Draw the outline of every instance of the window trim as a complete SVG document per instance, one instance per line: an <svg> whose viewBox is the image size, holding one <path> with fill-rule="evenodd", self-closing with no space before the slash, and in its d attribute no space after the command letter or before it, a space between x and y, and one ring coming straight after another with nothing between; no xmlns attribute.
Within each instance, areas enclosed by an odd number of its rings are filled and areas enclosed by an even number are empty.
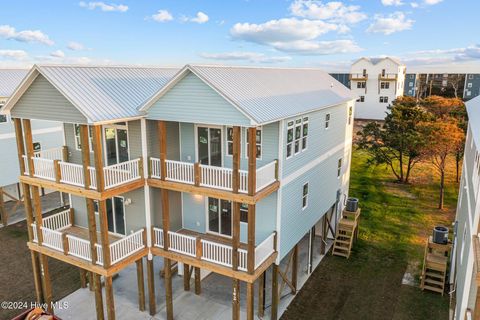
<svg viewBox="0 0 480 320"><path fill-rule="evenodd" d="M74 138L75 150L78 151L82 151L82 148L78 146L81 145L80 130L80 125L82 124L75 123L77 124L73 124ZM89 152L92 153L93 153L93 133L90 125L86 125L88 126L89 140ZM78 126L79 128L79 133L77 137L77 132L76 127ZM102 129L102 137L103 135L103 127Z"/></svg>
<svg viewBox="0 0 480 320"><path fill-rule="evenodd" d="M302 211L303 211L308 208L309 188L309 180L302 185L302 204ZM305 195L304 193L305 189L305 185L307 187L307 191ZM304 205L304 201L305 199L305 203Z"/></svg>
<svg viewBox="0 0 480 320"><path fill-rule="evenodd" d="M115 129L115 145L117 157L118 160L118 138L117 131L118 129L122 130L126 130L127 138L127 144L128 160L126 161L131 161L130 142L129 131L128 126L128 122L125 122L125 125L114 124L104 125L102 127L102 142L104 147L102 148L104 155L104 162L106 167L108 163L108 156L106 150L106 142L105 129L112 128L110 129ZM122 162L117 162L117 164L121 163Z"/></svg>
<svg viewBox="0 0 480 320"><path fill-rule="evenodd" d="M114 211L113 205L114 207L114 198L122 198L123 214L124 224L125 230L125 234L115 233L117 232L108 231L109 234L115 235L121 237L125 237L128 235L127 228L127 218L125 200L126 200L125 196L118 195L110 198L104 200L104 201L108 200L108 199L112 201L112 207ZM98 208L98 206L99 200L93 200L94 206L94 212L95 216L99 216ZM115 216L114 212L112 216L114 220L113 225L116 229L115 224L116 220ZM108 221L107 222L107 230L108 228ZM107 218L108 219L108 215Z"/></svg>
<svg viewBox="0 0 480 320"><path fill-rule="evenodd" d="M309 116L301 116L303 117L293 119L287 122L287 137L285 147L285 153L286 159L289 159L296 155L308 150L308 140L310 127ZM292 128L292 141L288 143L288 131ZM300 135L298 139L296 137L296 128L300 126ZM295 144L298 140L299 145L299 149L296 153L295 148ZM304 137L304 125L307 124L307 133ZM288 153L288 146L291 145L291 153L289 157ZM307 146L303 147L303 142L304 138L306 141L306 145Z"/></svg>

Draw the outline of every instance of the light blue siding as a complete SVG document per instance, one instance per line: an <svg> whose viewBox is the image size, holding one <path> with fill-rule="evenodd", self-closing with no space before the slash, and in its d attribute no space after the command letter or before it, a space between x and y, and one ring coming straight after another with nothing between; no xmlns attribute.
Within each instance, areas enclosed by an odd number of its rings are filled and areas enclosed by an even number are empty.
<svg viewBox="0 0 480 320"><path fill-rule="evenodd" d="M39 75L18 101L11 111L12 117L20 118L46 120L74 123L87 123L87 118L67 100L46 78L41 75Z"/></svg>
<svg viewBox="0 0 480 320"><path fill-rule="evenodd" d="M158 101L153 104L147 112L149 119L197 123L204 123L222 125L242 125L246 126L250 125L250 120L246 117L237 109L195 75L191 73L189 73L160 98Z"/></svg>
<svg viewBox="0 0 480 320"><path fill-rule="evenodd" d="M284 130L285 139L283 147L283 170L282 175L285 177L301 168L312 161L323 155L336 146L345 142L346 128L348 110L346 104L342 104L337 106L310 113L303 116L304 117L308 116L309 122L308 145L306 149L298 154L286 159L287 125L289 121L293 121L297 118L288 119L284 121L285 125ZM325 129L325 116L330 113L329 129Z"/></svg>

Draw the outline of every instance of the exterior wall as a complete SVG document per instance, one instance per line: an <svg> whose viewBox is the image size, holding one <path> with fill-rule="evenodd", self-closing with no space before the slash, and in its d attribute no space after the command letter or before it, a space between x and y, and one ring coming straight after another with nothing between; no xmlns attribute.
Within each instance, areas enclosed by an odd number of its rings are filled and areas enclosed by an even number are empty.
<svg viewBox="0 0 480 320"><path fill-rule="evenodd" d="M19 168L17 148L15 134L15 130L12 122L0 123L0 170L2 173L0 176L0 186L5 186L16 183L18 182L20 173ZM43 150L51 148L59 147L63 145L63 140L62 125L56 122L36 120L31 122L33 138L33 142L39 142Z"/></svg>
<svg viewBox="0 0 480 320"><path fill-rule="evenodd" d="M87 123L86 118L45 78L41 75L38 76L22 96L11 111L12 117L20 118L55 121L73 123Z"/></svg>
<svg viewBox="0 0 480 320"><path fill-rule="evenodd" d="M455 289L456 301L455 315L456 319L463 319L467 308L474 310L475 306L476 292L475 270L474 263L474 256L472 241L472 236L478 233L479 214L478 205L479 204L477 191L480 187L478 181L478 171L475 162L476 153L478 152L478 142L474 141L470 124L467 135L462 176L459 190L460 190L457 208L456 223L457 227L454 241L454 274L451 276L455 279L456 291Z"/></svg>
<svg viewBox="0 0 480 320"><path fill-rule="evenodd" d="M407 96L416 96L417 92L417 83L416 85L417 78L417 74L411 73L407 73L406 75L405 82L404 95Z"/></svg>
<svg viewBox="0 0 480 320"><path fill-rule="evenodd" d="M330 77L331 76L341 83L346 87L350 89L351 87L350 74L348 73L330 73Z"/></svg>
<svg viewBox="0 0 480 320"><path fill-rule="evenodd" d="M464 90L463 97L465 100L469 100L480 95L480 74L466 74L466 77Z"/></svg>
<svg viewBox="0 0 480 320"><path fill-rule="evenodd" d="M220 125L242 125L246 126L250 125L250 120L209 86L192 73L189 73L147 110L149 119L195 123L206 123Z"/></svg>
<svg viewBox="0 0 480 320"><path fill-rule="evenodd" d="M309 140L307 149L303 152L286 160L286 148L283 149L281 180L281 199L279 243L279 259L283 258L317 222L337 201L339 196L348 196L348 191L353 121L348 125L348 107L353 106L353 102L347 103L309 114ZM302 210L302 199L303 185L308 182L309 186L308 206ZM329 129L325 129L325 113L331 113ZM342 159L342 171L340 177L337 177L338 159ZM287 122L293 119L284 120L283 135L287 135Z"/></svg>
<svg viewBox="0 0 480 320"><path fill-rule="evenodd" d="M364 119L383 120L389 104L397 97L403 95L405 79L405 66L400 65L389 59L386 58L373 65L369 60L361 59L354 63L351 68L351 74L361 74L365 68L369 77L366 83L366 88L356 88L359 81L351 80L351 88L354 94L359 97L364 95L364 102L358 101L356 109L355 118ZM381 74L383 68L387 74L397 74L397 81L389 80L389 89L381 89L380 86L379 74ZM388 98L388 103L383 103L379 102L380 96Z"/></svg>

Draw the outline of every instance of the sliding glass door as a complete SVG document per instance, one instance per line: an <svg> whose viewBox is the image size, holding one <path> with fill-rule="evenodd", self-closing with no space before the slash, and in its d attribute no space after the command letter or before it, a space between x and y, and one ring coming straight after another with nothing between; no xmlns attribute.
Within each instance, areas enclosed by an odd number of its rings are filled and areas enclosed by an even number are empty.
<svg viewBox="0 0 480 320"><path fill-rule="evenodd" d="M208 232L228 236L232 236L232 217L231 202L214 198L208 198Z"/></svg>
<svg viewBox="0 0 480 320"><path fill-rule="evenodd" d="M105 157L106 165L111 165L121 163L129 160L128 137L128 133L126 123L117 124L109 126L105 126L104 132L105 144Z"/></svg>
<svg viewBox="0 0 480 320"><path fill-rule="evenodd" d="M222 132L221 128L215 127L197 126L197 158L199 163L202 164L214 166L222 166Z"/></svg>
<svg viewBox="0 0 480 320"><path fill-rule="evenodd" d="M118 234L125 235L125 222L124 201L124 197L114 197L111 199L106 199L107 214L108 228L109 232Z"/></svg>

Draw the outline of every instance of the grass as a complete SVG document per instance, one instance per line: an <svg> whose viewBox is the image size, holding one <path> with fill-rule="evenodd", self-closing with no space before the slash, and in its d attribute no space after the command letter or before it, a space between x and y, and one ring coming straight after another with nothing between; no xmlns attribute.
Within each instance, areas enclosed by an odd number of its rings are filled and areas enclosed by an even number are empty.
<svg viewBox="0 0 480 320"><path fill-rule="evenodd" d="M404 273L408 271L418 280L421 271L425 242L433 227L438 224L450 225L454 218L458 187L455 181L453 161L449 164L445 197L445 209L440 211L437 207L439 185L438 176L429 163L421 163L416 167L410 185L394 183L392 173L383 167L366 166L368 156L364 151L355 150L352 160L350 196L359 198L362 210L359 239L355 245L350 259L328 256L317 269L284 314L283 319L392 319L396 320L411 319L448 319L449 298L428 291L423 292L416 286L401 285Z"/></svg>

